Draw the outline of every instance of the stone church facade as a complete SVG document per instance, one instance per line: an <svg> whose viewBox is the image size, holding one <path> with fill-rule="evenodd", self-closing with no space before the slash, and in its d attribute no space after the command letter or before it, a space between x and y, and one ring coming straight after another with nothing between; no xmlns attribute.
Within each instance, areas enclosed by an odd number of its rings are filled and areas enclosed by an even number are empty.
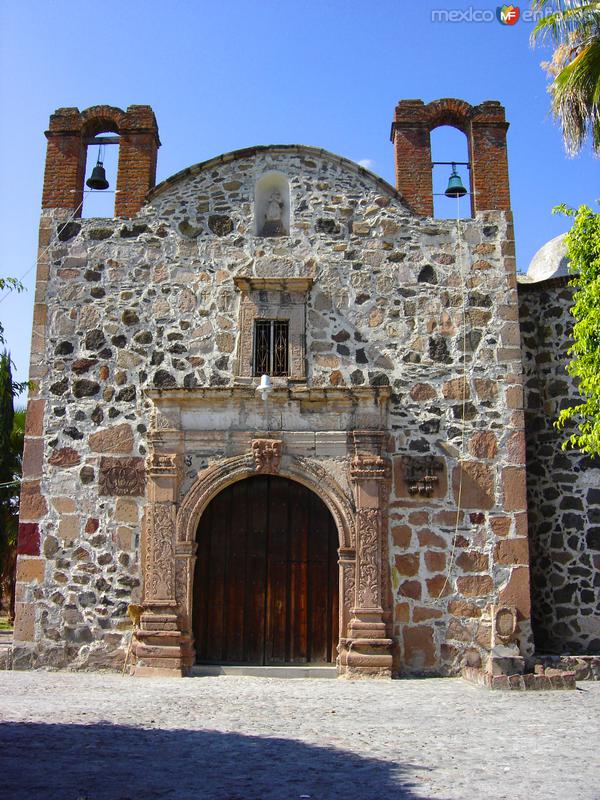
<svg viewBox="0 0 600 800"><path fill-rule="evenodd" d="M353 162L316 148L291 145L246 148L196 165L155 186L158 128L150 107L59 109L50 118L36 290L19 541L14 667L121 668L130 645L132 624L127 608L140 607L130 660L137 675L186 674L195 663L334 663L344 677L458 673L463 665L487 668L498 645L517 660L533 658L530 565L549 582L532 617L556 613L549 565L563 506L545 499L537 432L528 441L537 468L527 474L524 386L530 396L549 380L536 372L536 335L522 348L512 219L509 201L505 112L497 101L471 106L459 100L408 101L397 104L392 127L397 183L396 189ZM430 131L447 123L465 132L469 144L471 216L462 221L433 219ZM584 632L578 621L560 641L572 651L594 652L599 553L590 556L592 515L573 530L572 560L562 562L563 585L583 567L573 614L592 609ZM81 219L88 140L106 131L119 135L119 159L114 219ZM536 326L544 304L527 302L526 325ZM270 374L273 389L265 403L256 390L262 374ZM527 520L528 488L538 535L532 545ZM539 514L552 520L539 532Z"/></svg>

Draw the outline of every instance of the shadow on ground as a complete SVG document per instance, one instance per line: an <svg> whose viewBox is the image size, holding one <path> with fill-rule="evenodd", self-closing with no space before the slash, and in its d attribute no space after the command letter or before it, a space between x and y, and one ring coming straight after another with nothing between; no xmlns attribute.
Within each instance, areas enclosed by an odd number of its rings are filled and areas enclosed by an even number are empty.
<svg viewBox="0 0 600 800"><path fill-rule="evenodd" d="M109 724L73 725L29 723L5 723L0 726L0 779L2 800L30 800L37 797L46 800L241 800L297 800L303 796L316 800L428 800L416 791L408 773L422 767L385 762L324 746L315 746L292 740L207 731L144 729Z"/></svg>

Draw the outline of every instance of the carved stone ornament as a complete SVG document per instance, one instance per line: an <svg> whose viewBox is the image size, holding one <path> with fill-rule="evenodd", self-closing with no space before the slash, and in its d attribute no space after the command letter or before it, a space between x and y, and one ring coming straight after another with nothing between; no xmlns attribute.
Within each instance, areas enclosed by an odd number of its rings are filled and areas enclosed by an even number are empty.
<svg viewBox="0 0 600 800"><path fill-rule="evenodd" d="M381 456L368 454L356 454L352 460L350 470L352 480L387 480L390 476L390 470L388 461Z"/></svg>
<svg viewBox="0 0 600 800"><path fill-rule="evenodd" d="M344 574L344 589L343 591L344 607L349 610L355 606L355 582L356 564L354 561L350 561L343 564Z"/></svg>
<svg viewBox="0 0 600 800"><path fill-rule="evenodd" d="M100 461L99 480L99 495L110 496L143 496L145 492L145 470L144 459L140 457L120 458L102 457Z"/></svg>
<svg viewBox="0 0 600 800"><path fill-rule="evenodd" d="M172 505L168 503L158 503L153 506L150 523L151 528L146 556L146 569L145 602L149 604L156 602L175 602L175 561L174 546L175 524Z"/></svg>
<svg viewBox="0 0 600 800"><path fill-rule="evenodd" d="M153 474L172 474L177 473L177 462L176 455L172 454L165 454L153 452L148 459L148 471Z"/></svg>
<svg viewBox="0 0 600 800"><path fill-rule="evenodd" d="M162 413L158 410L160 409L154 408L151 417L151 430L157 431L164 430L168 430L173 428L173 425L169 418Z"/></svg>
<svg viewBox="0 0 600 800"><path fill-rule="evenodd" d="M252 441L252 452L255 464L256 473L271 473L278 472L280 463L282 443L281 440L261 439L256 439Z"/></svg>
<svg viewBox="0 0 600 800"><path fill-rule="evenodd" d="M380 605L380 594L379 590L380 580L379 547L379 539L380 513L379 509L360 509L357 518L358 562L358 594L357 598L359 606L366 608L376 607Z"/></svg>
<svg viewBox="0 0 600 800"><path fill-rule="evenodd" d="M504 644L508 644L513 638L515 634L517 626L517 614L515 608L508 606L494 606L492 612L495 638Z"/></svg>
<svg viewBox="0 0 600 800"><path fill-rule="evenodd" d="M404 478L410 495L418 495L429 497L433 494L439 479L438 473L442 472L444 468L442 461L432 456L424 458L408 458L405 463L405 474Z"/></svg>

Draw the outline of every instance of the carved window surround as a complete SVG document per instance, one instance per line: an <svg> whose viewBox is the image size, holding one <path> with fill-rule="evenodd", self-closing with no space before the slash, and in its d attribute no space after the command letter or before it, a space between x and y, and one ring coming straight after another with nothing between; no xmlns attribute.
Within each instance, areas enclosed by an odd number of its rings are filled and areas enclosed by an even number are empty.
<svg viewBox="0 0 600 800"><path fill-rule="evenodd" d="M256 320L276 320L287 321L289 325L289 373L286 378L276 379L275 383L286 384L290 381L306 381L306 299L314 280L309 277L269 277L237 276L234 280L235 286L242 294L239 323L240 334L234 372L236 378L251 380L253 376L254 330Z"/></svg>

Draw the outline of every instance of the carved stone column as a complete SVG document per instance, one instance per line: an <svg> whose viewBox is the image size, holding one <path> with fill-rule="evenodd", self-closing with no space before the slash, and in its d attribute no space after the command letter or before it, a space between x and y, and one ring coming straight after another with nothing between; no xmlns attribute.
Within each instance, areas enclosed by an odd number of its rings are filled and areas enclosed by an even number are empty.
<svg viewBox="0 0 600 800"><path fill-rule="evenodd" d="M140 628L136 635L137 641L135 649L136 660L135 675L182 676L182 659L181 636L178 624L176 589L175 532L177 490L179 480L178 457L172 454L152 453L147 465L147 506L143 555L144 593Z"/></svg>
<svg viewBox="0 0 600 800"><path fill-rule="evenodd" d="M387 635L387 629L383 619L383 585L382 574L384 567L382 560L385 511L389 489L389 464L382 456L382 450L387 437L385 433L378 431L353 431L354 453L350 469L350 479L354 485L356 505L356 573L354 606L351 611L346 648L341 660L347 676L374 675L391 678L392 656L392 640Z"/></svg>
<svg viewBox="0 0 600 800"><path fill-rule="evenodd" d="M176 592L179 617L179 625L181 633L182 664L184 671L188 671L195 663L196 655L194 647L194 638L192 630L193 582L192 578L194 573L196 558L197 542L177 542L176 549Z"/></svg>

